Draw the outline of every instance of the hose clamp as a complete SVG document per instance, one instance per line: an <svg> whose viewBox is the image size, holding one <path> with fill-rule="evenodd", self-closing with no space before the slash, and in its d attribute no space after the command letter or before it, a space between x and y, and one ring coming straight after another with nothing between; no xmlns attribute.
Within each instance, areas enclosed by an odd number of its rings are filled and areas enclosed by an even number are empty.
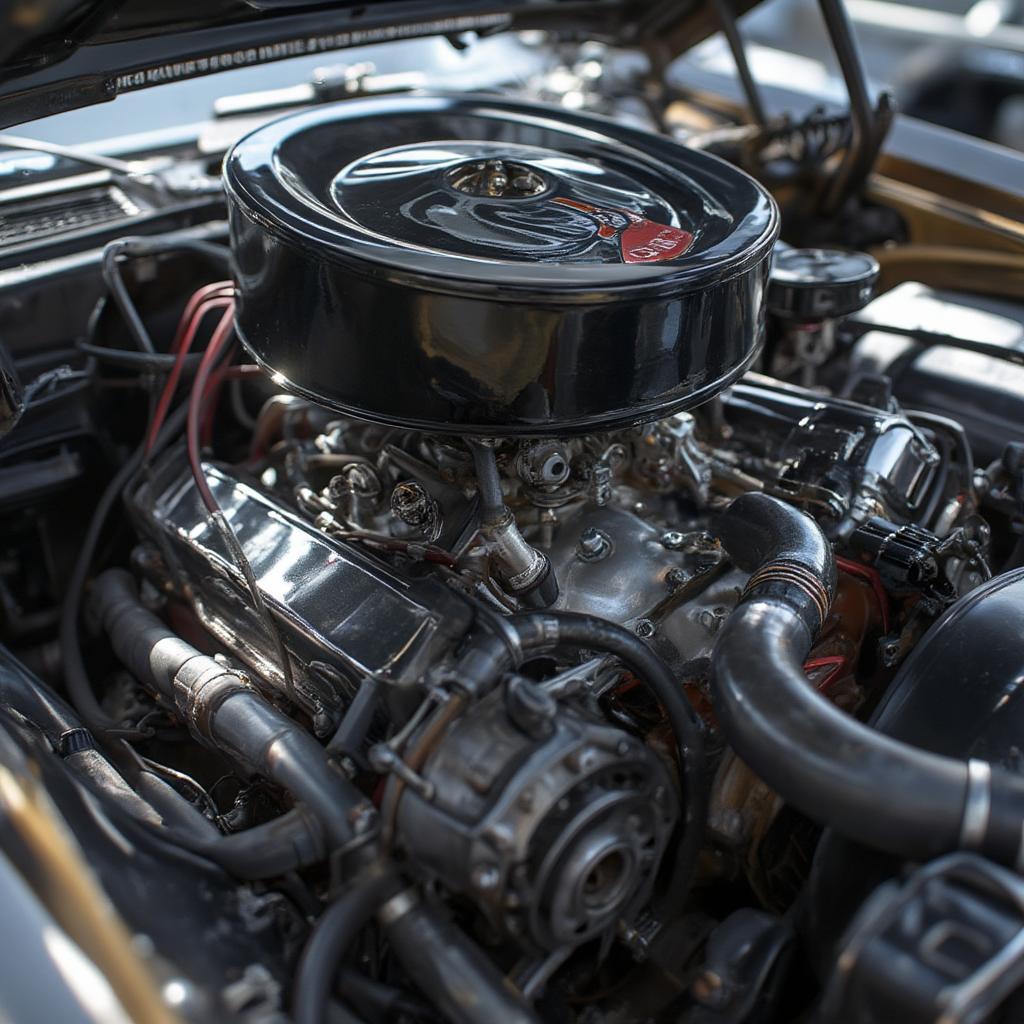
<svg viewBox="0 0 1024 1024"><path fill-rule="evenodd" d="M225 700L243 690L252 690L252 686L243 676L205 655L197 655L180 666L173 680L175 701L185 721L199 738L213 743L212 720L217 710Z"/></svg>
<svg viewBox="0 0 1024 1024"><path fill-rule="evenodd" d="M519 634L513 625L502 615L488 616L487 624L504 643L514 664L518 666L523 662L525 655Z"/></svg>
<svg viewBox="0 0 1024 1024"><path fill-rule="evenodd" d="M753 591L763 584L783 583L795 586L811 600L819 617L819 625L825 622L831 603L831 597L828 589L815 572L799 562L781 559L771 561L761 567L750 576L740 600L745 600L753 596Z"/></svg>
<svg viewBox="0 0 1024 1024"><path fill-rule="evenodd" d="M561 633L559 619L553 615L538 614L538 618L541 626L541 637L537 646L537 651L553 651L559 647L561 640Z"/></svg>
<svg viewBox="0 0 1024 1024"><path fill-rule="evenodd" d="M967 764L967 788L960 832L960 847L975 850L980 849L987 833L991 810L991 785L992 771L989 762L978 759L970 759Z"/></svg>

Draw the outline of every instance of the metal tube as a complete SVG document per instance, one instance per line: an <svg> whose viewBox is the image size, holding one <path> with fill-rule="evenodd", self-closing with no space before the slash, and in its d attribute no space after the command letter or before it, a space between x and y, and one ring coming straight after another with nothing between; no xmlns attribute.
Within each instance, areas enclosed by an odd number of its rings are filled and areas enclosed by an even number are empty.
<svg viewBox="0 0 1024 1024"><path fill-rule="evenodd" d="M768 120L759 88L754 78L748 61L744 44L739 31L735 15L728 0L714 0L715 10L724 35L730 48L741 84L743 88L754 123L762 127L766 125Z"/></svg>
<svg viewBox="0 0 1024 1024"><path fill-rule="evenodd" d="M847 10L842 0L819 0L820 9L848 92L852 129L852 135L848 150L828 189L823 212L834 213L850 190L866 177L880 145L879 130L869 92L867 76Z"/></svg>

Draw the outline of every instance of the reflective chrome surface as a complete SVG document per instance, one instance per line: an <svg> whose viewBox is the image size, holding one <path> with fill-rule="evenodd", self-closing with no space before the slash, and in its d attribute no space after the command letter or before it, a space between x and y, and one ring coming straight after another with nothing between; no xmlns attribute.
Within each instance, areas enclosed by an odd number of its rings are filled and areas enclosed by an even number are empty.
<svg viewBox="0 0 1024 1024"><path fill-rule="evenodd" d="M299 691L313 711L341 709L365 675L396 684L418 677L445 649L444 619L451 617L444 587L430 588L431 604L421 603L416 587L360 553L353 545L332 540L258 490L209 463L204 468L214 494L248 558L266 602L281 623L294 661ZM151 520L164 534L155 538L166 558L169 554L189 576L188 594L205 625L224 644L271 682L280 682L263 627L250 608L243 580L201 505L187 469L174 478L157 497Z"/></svg>

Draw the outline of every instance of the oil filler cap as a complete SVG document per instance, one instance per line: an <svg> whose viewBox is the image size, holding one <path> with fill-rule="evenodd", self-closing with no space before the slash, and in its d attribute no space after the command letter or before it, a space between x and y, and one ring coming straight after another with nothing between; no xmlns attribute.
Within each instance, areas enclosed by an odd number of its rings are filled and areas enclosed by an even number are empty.
<svg viewBox="0 0 1024 1024"><path fill-rule="evenodd" d="M860 310L871 300L879 272L879 265L873 257L863 252L815 248L796 248L778 246L773 258L768 295L768 308L772 314L786 320L809 323L840 318Z"/></svg>

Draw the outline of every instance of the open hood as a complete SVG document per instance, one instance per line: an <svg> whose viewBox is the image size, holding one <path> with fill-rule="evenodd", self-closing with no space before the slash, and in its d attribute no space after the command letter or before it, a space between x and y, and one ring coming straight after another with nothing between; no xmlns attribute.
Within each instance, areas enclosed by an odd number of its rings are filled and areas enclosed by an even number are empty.
<svg viewBox="0 0 1024 1024"><path fill-rule="evenodd" d="M490 33L531 28L549 30L569 38L587 38L640 46L656 39L661 53L674 56L719 28L710 0L376 0L359 3L344 0L298 3L293 0L13 0L0 15L0 124L4 127L112 99L124 92L254 64L402 38L433 35L457 36L465 32ZM757 0L741 0L737 12L753 7Z"/></svg>

